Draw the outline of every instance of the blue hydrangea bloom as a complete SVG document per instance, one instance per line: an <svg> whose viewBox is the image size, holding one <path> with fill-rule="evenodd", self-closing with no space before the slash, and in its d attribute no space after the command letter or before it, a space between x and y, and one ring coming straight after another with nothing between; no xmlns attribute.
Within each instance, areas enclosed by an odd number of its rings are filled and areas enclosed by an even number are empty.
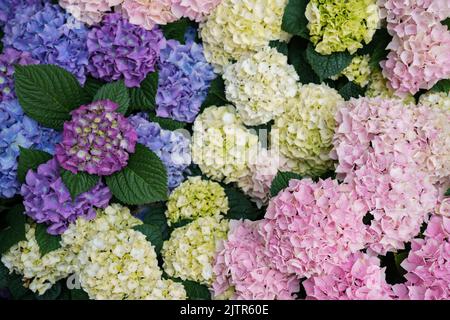
<svg viewBox="0 0 450 320"><path fill-rule="evenodd" d="M168 176L168 185L170 189L177 187L184 179L183 173L190 164L191 163L190 140L180 132L167 130L162 129L159 124L148 121L146 115L142 113L131 117L130 116L129 120L135 129L138 135L138 142L144 145L154 152L162 161L166 167Z"/></svg>
<svg viewBox="0 0 450 320"><path fill-rule="evenodd" d="M18 50L31 53L32 57L44 64L53 64L61 67L74 74L82 84L85 80L86 67L88 63L87 36L88 31L84 25L76 21L74 17L64 11L57 5L46 3L43 7L38 4L21 6L16 11L15 17L7 22L4 29L5 34L3 40L5 47L12 47Z"/></svg>
<svg viewBox="0 0 450 320"><path fill-rule="evenodd" d="M0 103L0 197L7 198L13 197L19 190L20 185L17 179L17 170L19 151L19 147L39 149L53 154L55 144L59 142L60 134L53 130L39 126L37 122L25 115L17 100L10 100Z"/></svg>
<svg viewBox="0 0 450 320"><path fill-rule="evenodd" d="M156 112L159 117L165 117L184 122L193 122L200 110L201 105L207 96L211 81L217 76L213 73L213 68L205 59L202 45L195 43L191 38L193 36L187 33L187 41L184 45L175 40L168 40L165 48L161 49L159 67L159 80L156 101L157 107Z"/></svg>
<svg viewBox="0 0 450 320"><path fill-rule="evenodd" d="M4 26L5 23L9 20L13 18L17 9L18 8L24 5L29 5L40 4L42 0L0 0L0 26Z"/></svg>

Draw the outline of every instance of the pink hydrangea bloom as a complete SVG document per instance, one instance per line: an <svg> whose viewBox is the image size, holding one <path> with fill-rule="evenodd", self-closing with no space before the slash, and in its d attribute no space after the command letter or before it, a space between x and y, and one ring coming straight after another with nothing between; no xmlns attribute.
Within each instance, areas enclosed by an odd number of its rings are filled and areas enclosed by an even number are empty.
<svg viewBox="0 0 450 320"><path fill-rule="evenodd" d="M339 184L333 179L321 180L316 183L309 179L291 180L288 187L282 191L270 201L261 230L262 235L266 243L266 254L278 270L287 273L294 273L301 277L323 274L328 265L338 265L347 260L349 256L365 247L367 239L363 218L367 211L367 207L363 201L357 198L355 193L350 190L346 184Z"/></svg>
<svg viewBox="0 0 450 320"><path fill-rule="evenodd" d="M172 0L124 0L121 8L124 15L129 19L130 23L140 26L150 31L156 24L163 25L177 20L177 16L174 15L171 10Z"/></svg>
<svg viewBox="0 0 450 320"><path fill-rule="evenodd" d="M381 268L379 259L375 256L370 255L359 252L350 256L346 262L338 266L329 266L323 276L314 276L304 281L303 284L307 295L307 299L330 300L383 300L392 299L393 295L392 289L390 285L386 283L385 276L385 268Z"/></svg>
<svg viewBox="0 0 450 320"><path fill-rule="evenodd" d="M177 18L186 17L197 22L203 21L208 14L222 1L220 0L172 0L172 12Z"/></svg>
<svg viewBox="0 0 450 320"><path fill-rule="evenodd" d="M275 269L270 267L270 260L264 253L264 242L259 232L261 221L254 222L247 220L242 221L230 220L230 230L228 234L228 239L223 242L214 263L214 271L216 278L213 284L213 288L215 295L220 295L227 291L230 287L234 287L234 294L233 299L256 300L254 299L269 300L277 299L280 300L287 300L296 298L293 294L299 291L300 287L300 280L294 275L285 274Z"/></svg>
<svg viewBox="0 0 450 320"><path fill-rule="evenodd" d="M83 22L89 25L95 24L100 22L104 14L111 11L112 7L120 5L124 0L59 0L59 5L74 16L78 20Z"/></svg>
<svg viewBox="0 0 450 320"><path fill-rule="evenodd" d="M408 272L405 276L407 282L403 285L396 286L395 290L401 299L426 300L448 300L450 296L450 218L441 216L433 216L430 221L424 235L425 239L414 239L411 244L411 250L407 258L402 262L401 266Z"/></svg>
<svg viewBox="0 0 450 320"><path fill-rule="evenodd" d="M423 139L414 108L407 108L398 100L388 100L380 98L363 98L358 100L353 99L338 111L336 119L338 125L333 141L335 148L332 153L332 157L338 160L337 175L352 187L359 198L364 202L373 218L368 226L368 230L371 236L371 249L380 254L404 248L404 243L410 240L419 233L420 227L437 203L438 192L431 182L430 176L421 170L423 164L416 160L416 156L422 152L427 143Z"/></svg>

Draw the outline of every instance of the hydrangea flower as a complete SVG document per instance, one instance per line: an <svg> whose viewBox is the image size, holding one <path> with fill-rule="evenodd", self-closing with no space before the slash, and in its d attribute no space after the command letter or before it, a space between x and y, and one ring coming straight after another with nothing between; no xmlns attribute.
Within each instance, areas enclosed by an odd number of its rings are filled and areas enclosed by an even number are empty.
<svg viewBox="0 0 450 320"><path fill-rule="evenodd" d="M424 164L420 155L427 152L428 145L420 122L418 122L417 110L413 108L406 108L400 100L387 100L380 98L351 99L343 108L338 111L336 118L338 126L333 141L335 148L332 155L339 163L336 169L337 177L352 185L359 198L365 202L373 218L368 228L371 235L370 248L380 254L404 248L404 243L409 241L419 233L421 225L436 205L437 197L437 191L431 182L431 177L423 170Z"/></svg>
<svg viewBox="0 0 450 320"><path fill-rule="evenodd" d="M89 61L88 70L91 75L102 80L109 81L124 79L126 86L131 87L138 87L143 79L144 80L148 73L155 71L155 66L159 57L160 50L164 43L163 36L161 30L157 27L151 30L146 30L130 23L118 13L106 15L99 26L95 26L89 31L87 41L87 46L89 53Z"/></svg>
<svg viewBox="0 0 450 320"><path fill-rule="evenodd" d="M16 50L12 48L6 48L1 55L0 53L0 101L10 100L16 98L14 87L14 67L16 64L21 65L37 64L40 61L34 60L28 52L21 52Z"/></svg>
<svg viewBox="0 0 450 320"><path fill-rule="evenodd" d="M5 198L13 197L20 190L20 185L17 179L18 158L20 151L19 147L28 148L33 148L53 153L55 144L59 141L59 135L55 130L40 127L36 122L24 114L17 100L8 100L0 103L0 197Z"/></svg>
<svg viewBox="0 0 450 320"><path fill-rule="evenodd" d="M182 132L166 130L162 129L159 124L148 121L146 115L142 113L129 118L130 123L136 130L138 138L138 142L144 145L154 152L162 161L167 169L168 179L168 185L170 189L177 187L184 179L183 173L191 163L190 141Z"/></svg>
<svg viewBox="0 0 450 320"><path fill-rule="evenodd" d="M379 10L375 0L350 0L346 1L338 0L311 0L306 7L305 15L308 21L307 27L309 28L310 39L315 45L315 50L320 53L326 55L336 52L348 51L352 54L363 46L363 41L366 45L371 41L380 21Z"/></svg>
<svg viewBox="0 0 450 320"><path fill-rule="evenodd" d="M214 65L216 72L222 72L224 67L246 54L255 52L268 45L271 40L281 40L286 41L289 39L289 35L281 30L281 26L284 9L287 4L288 0L222 0L220 4L213 10L204 23L201 23L199 28L205 51L205 55L207 60Z"/></svg>
<svg viewBox="0 0 450 320"><path fill-rule="evenodd" d="M361 56L357 54L352 60L350 64L337 76L331 79L337 79L340 75L344 75L347 79L364 88L369 82L369 78L371 77L371 70L369 66L370 56L368 55Z"/></svg>
<svg viewBox="0 0 450 320"><path fill-rule="evenodd" d="M425 93L420 96L418 104L433 108L435 108L439 109L443 111L450 111L450 92L434 92L430 91Z"/></svg>
<svg viewBox="0 0 450 320"><path fill-rule="evenodd" d="M283 273L271 267L271 262L264 252L265 246L264 241L259 232L260 222L254 222L247 220L241 221L231 220L229 224L230 228L227 239L220 243L215 261L213 270L215 275L215 279L212 285L215 296L221 295L227 292L230 288L234 288L233 294L229 299L258 300L288 300L296 298L294 293L300 291L300 281L296 276Z"/></svg>
<svg viewBox="0 0 450 320"><path fill-rule="evenodd" d="M190 177L173 191L170 195L167 204L166 216L168 224L170 225L184 219L192 219L194 220L200 217L211 216L219 218L221 214L226 214L229 208L228 205L228 199L222 186L216 182L201 179L198 175L197 177Z"/></svg>
<svg viewBox="0 0 450 320"><path fill-rule="evenodd" d="M148 30L152 30L155 25L163 25L178 20L177 16L171 11L172 0L124 0L124 1L121 7L122 13L131 23L142 27Z"/></svg>
<svg viewBox="0 0 450 320"><path fill-rule="evenodd" d="M88 63L88 54L86 42L87 36L87 29L81 24L77 23L73 17L64 11L57 5L46 3L43 8L39 5L25 5L17 9L14 18L8 21L5 25L3 43L8 47L12 47L20 51L28 52L36 59L45 64L53 64L62 67L76 76L81 83L84 83L86 67Z"/></svg>
<svg viewBox="0 0 450 320"><path fill-rule="evenodd" d="M394 99L394 98L402 100L404 104L415 104L415 100L414 96L410 94L406 94L398 95L390 86L389 82L384 78L382 73L380 69L376 68L371 71L370 79L365 94L366 97L374 98L377 97L390 99Z"/></svg>
<svg viewBox="0 0 450 320"><path fill-rule="evenodd" d="M238 112L243 122L247 125L259 125L268 122L283 112L287 103L288 99L293 98L297 92L297 82L299 78L293 66L288 64L286 56L278 52L275 48L266 47L256 53L248 55L239 59L236 63L226 67L223 77L225 82L226 98L235 105Z"/></svg>
<svg viewBox="0 0 450 320"><path fill-rule="evenodd" d="M351 255L347 261L338 265L332 265L327 268L326 274L312 277L302 282L307 295L306 299L329 300L389 300L393 298L394 294L390 285L386 283L385 268L380 268L380 261L378 257L359 252Z"/></svg>
<svg viewBox="0 0 450 320"><path fill-rule="evenodd" d="M0 27L4 26L8 20L13 19L16 12L18 8L26 6L40 5L41 4L41 0L0 0Z"/></svg>
<svg viewBox="0 0 450 320"><path fill-rule="evenodd" d="M249 174L249 164L256 155L259 147L258 137L245 128L239 118L234 107L228 105L221 107L212 106L206 109L199 115L194 123L193 129L192 152L193 162L199 165L202 173L215 180L220 181L224 180L225 183L235 182Z"/></svg>
<svg viewBox="0 0 450 320"><path fill-rule="evenodd" d="M88 105L84 105L71 112L72 120L64 123L62 142L56 146L56 156L61 166L75 174L79 171L100 175L109 175L120 170L127 165L129 154L134 152L137 139L137 135L131 123L120 113L116 111L119 106L115 103L108 100L104 100L94 102Z"/></svg>
<svg viewBox="0 0 450 320"><path fill-rule="evenodd" d="M314 176L319 176L324 173L333 168L333 160L328 156L332 148L332 140L334 132L336 126L334 117L336 113L343 104L344 100L335 89L333 89L324 84L319 85L315 84L308 84L299 87L297 95L293 98L289 100L285 108L285 112L276 118L271 130L272 142L276 148L279 148L281 154L287 158L289 167L293 171L303 175Z"/></svg>
<svg viewBox="0 0 450 320"><path fill-rule="evenodd" d="M76 19L89 25L100 23L104 14L111 11L113 7L120 5L124 0L59 0L59 5L76 18Z"/></svg>
<svg viewBox="0 0 450 320"><path fill-rule="evenodd" d="M334 179L320 180L316 183L309 179L297 180L289 181L289 186L270 201L261 230L265 243L265 251L275 268L284 273L296 273L300 278L324 274L329 266L344 263L351 254L365 248L368 239L363 219L367 211L367 206L346 184L339 184Z"/></svg>
<svg viewBox="0 0 450 320"><path fill-rule="evenodd" d="M220 220L214 217L207 216L201 217L180 228L176 228L171 234L170 239L164 242L163 248L161 253L164 261L163 267L165 272L170 276L193 281L208 285L212 283L213 279L213 262L216 251L218 241L226 239L228 228L228 223L226 219Z"/></svg>
<svg viewBox="0 0 450 320"><path fill-rule="evenodd" d="M222 0L172 0L171 9L172 13L178 18L185 17L189 18L189 19L194 21L199 22L203 21L211 12Z"/></svg>
<svg viewBox="0 0 450 320"><path fill-rule="evenodd" d="M95 218L96 212L94 207L103 208L107 206L111 196L110 190L100 182L93 188L86 192L82 193L73 200L60 175L60 168L56 159L52 159L37 168L37 171L29 170L26 176L26 181L21 188L21 193L24 199L25 213L38 223L44 223L48 225L47 232L51 234L61 234L66 230L69 224L75 222L78 217L82 217L88 220Z"/></svg>
<svg viewBox="0 0 450 320"><path fill-rule="evenodd" d="M32 291L42 295L55 284L59 280L65 278L74 272L74 265L75 255L70 251L63 247L52 251L42 256L40 250L38 243L35 236L36 230L35 225L25 224L25 240L19 242L11 247L1 258L2 263L11 271L22 275L23 285Z"/></svg>
<svg viewBox="0 0 450 320"><path fill-rule="evenodd" d="M211 81L216 77L211 66L206 60L203 53L203 47L193 41L187 41L184 45L175 40L168 40L165 48L161 49L159 67L159 74L158 89L156 97L156 114L160 117L166 117L185 122L193 122L200 110L200 108L207 95Z"/></svg>

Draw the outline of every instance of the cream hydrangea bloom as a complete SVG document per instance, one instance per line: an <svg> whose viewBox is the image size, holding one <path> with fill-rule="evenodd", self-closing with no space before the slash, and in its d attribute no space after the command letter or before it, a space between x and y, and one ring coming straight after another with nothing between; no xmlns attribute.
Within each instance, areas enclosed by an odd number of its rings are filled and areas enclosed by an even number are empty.
<svg viewBox="0 0 450 320"><path fill-rule="evenodd" d="M68 276L75 271L73 267L75 256L71 251L61 248L54 250L42 256L35 235L36 230L35 225L25 224L26 234L26 239L14 245L2 256L1 261L10 271L23 275L24 286L41 295L49 289L59 280Z"/></svg>
<svg viewBox="0 0 450 320"><path fill-rule="evenodd" d="M369 78L371 73L371 69L369 66L370 56L368 55L361 56L357 55L352 60L350 64L342 71L340 75L334 78L338 78L341 75L343 75L349 80L362 87L365 87L369 82Z"/></svg>
<svg viewBox="0 0 450 320"><path fill-rule="evenodd" d="M215 71L221 73L224 66L230 64L232 60L237 60L245 54L257 51L262 48L268 45L269 41L280 39L286 41L289 39L289 35L281 30L281 26L284 9L287 4L288 0L223 0L208 17L206 21L200 25L200 35L203 41L205 56L208 61L214 65Z"/></svg>
<svg viewBox="0 0 450 320"><path fill-rule="evenodd" d="M223 77L225 81L226 95L227 99L234 104L243 122L247 125L257 125L265 123L271 120L276 116L282 113L286 104L288 99L295 96L297 89L296 83L299 79L294 67L287 63L287 57L279 52L274 48L266 47L256 53L241 57L238 62L225 68Z"/></svg>
<svg viewBox="0 0 450 320"><path fill-rule="evenodd" d="M225 106L221 107L211 106L198 116L194 123L193 130L192 145L191 149L193 162L199 165L202 172L210 178L219 181L224 180L225 183L235 182L249 173L248 164L257 153L258 147L258 137L250 132L242 123L233 106Z"/></svg>
<svg viewBox="0 0 450 320"><path fill-rule="evenodd" d="M311 41L316 45L315 50L322 54L330 54L334 52L341 52L347 50L352 54L362 47L362 42L368 43L371 41L380 21L379 10L375 0L311 0L306 7L305 15L309 22L307 26L308 27Z"/></svg>
<svg viewBox="0 0 450 320"><path fill-rule="evenodd" d="M389 85L387 81L383 76L381 70L377 68L372 70L368 86L366 90L365 96L372 98L378 97L387 98L392 99L390 98L402 99L405 104L411 104L411 103L415 104L415 100L413 95L407 94L403 97L397 96L395 92Z"/></svg>
<svg viewBox="0 0 450 320"><path fill-rule="evenodd" d="M319 85L315 84L308 84L300 87L297 96L290 100L284 113L276 119L271 132L271 136L272 142L275 148L279 148L280 153L288 159L288 165L292 171L302 175L313 176L319 176L324 173L333 168L333 162L329 155L332 148L332 140L335 128L335 115L338 109L344 103L344 99L339 95L337 91L324 84Z"/></svg>
<svg viewBox="0 0 450 320"><path fill-rule="evenodd" d="M205 216L213 216L218 218L222 214L226 214L229 208L228 205L228 199L222 186L216 182L208 180L203 180L198 176L194 177L190 177L179 186L171 193L167 202L167 210L165 212L169 226L183 219L194 219Z"/></svg>
<svg viewBox="0 0 450 320"><path fill-rule="evenodd" d="M163 267L166 273L172 277L178 277L184 280L191 280L208 285L212 283L213 279L213 268L212 264L216 253L216 247L219 241L226 239L228 230L228 221L224 219L220 220L214 217L202 217L182 227L175 229L172 233L169 240L164 242L162 253L164 262Z"/></svg>
<svg viewBox="0 0 450 320"><path fill-rule="evenodd" d="M421 95L419 99L419 104L426 106L427 106L440 109L444 111L450 111L450 92L434 92L430 91L426 93Z"/></svg>

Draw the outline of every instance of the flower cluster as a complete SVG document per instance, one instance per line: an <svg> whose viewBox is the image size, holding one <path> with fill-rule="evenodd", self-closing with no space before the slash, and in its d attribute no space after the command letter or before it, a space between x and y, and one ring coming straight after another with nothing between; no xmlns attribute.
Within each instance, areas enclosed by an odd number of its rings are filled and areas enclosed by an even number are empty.
<svg viewBox="0 0 450 320"><path fill-rule="evenodd" d="M205 49L205 53L206 59L214 65L216 71L222 72L224 67L230 64L233 60L237 60L242 56L249 53L254 52L268 45L269 41L279 39L288 40L289 36L281 30L281 24L285 6L287 5L288 0L222 0L220 4L215 8L204 23L200 24L200 33Z"/></svg>
<svg viewBox="0 0 450 320"><path fill-rule="evenodd" d="M170 239L164 242L162 251L162 255L164 262L163 266L164 270L169 276L198 282L204 284L210 284L214 281L213 266L213 262L219 241L226 239L228 228L228 222L224 219L220 220L215 217L205 216L197 219L182 227L175 229L171 234Z"/></svg>
<svg viewBox="0 0 450 320"><path fill-rule="evenodd" d="M427 0L418 2L391 0L382 0L384 14L386 18L388 31L393 35L393 39L386 49L391 50L386 60L382 62L383 74L389 81L392 88L402 94L409 93L414 94L421 89L430 89L437 81L450 77L450 57L448 53L450 49L450 32L447 26L442 25L440 21L450 15L450 3L446 1L431 1Z"/></svg>
<svg viewBox="0 0 450 320"><path fill-rule="evenodd" d="M88 105L84 105L71 112L72 120L64 123L62 142L56 146L56 156L61 166L75 174L80 171L84 171L90 174L105 175L109 175L120 170L127 165L129 154L134 152L137 139L137 134L130 122L120 113L116 111L119 106L115 103L108 100L104 100L94 102Z"/></svg>
<svg viewBox="0 0 450 320"><path fill-rule="evenodd" d="M341 52L346 50L352 54L362 47L362 41L366 44L370 42L378 26L380 20L378 7L375 0L351 0L347 1L337 0L310 0L306 8L305 15L309 22L307 26L308 27L311 41L316 45L315 50L320 53L326 55L336 52Z"/></svg>
<svg viewBox="0 0 450 320"><path fill-rule="evenodd" d="M178 18L182 17L186 17L193 21L200 22L204 20L211 12L222 0L172 0L172 5L171 9L173 14Z"/></svg>
<svg viewBox="0 0 450 320"><path fill-rule="evenodd" d="M172 0L124 0L121 7L123 15L133 24L140 26L148 30L152 30L156 24L163 25L177 20L177 17L172 13L171 8Z"/></svg>
<svg viewBox="0 0 450 320"><path fill-rule="evenodd" d="M3 27L6 23L6 22L15 17L14 16L18 8L26 6L31 6L40 4L41 0L0 0L0 27Z"/></svg>
<svg viewBox="0 0 450 320"><path fill-rule="evenodd" d="M213 268L215 279L212 285L215 296L219 296L225 293L232 288L234 293L231 298L249 300L275 299L286 300L295 298L294 293L298 292L300 288L300 281L296 276L285 274L271 267L271 262L269 257L264 254L264 241L260 234L261 222L241 221L232 220L229 224L229 230L227 239L220 244Z"/></svg>
<svg viewBox="0 0 450 320"><path fill-rule="evenodd" d="M20 151L20 147L25 148L34 148L51 153L53 153L55 144L59 141L59 135L55 130L40 127L36 122L24 114L17 100L8 100L0 103L0 197L5 198L13 197L19 190L20 186L17 177L18 158Z"/></svg>
<svg viewBox="0 0 450 320"><path fill-rule="evenodd" d="M202 172L209 177L215 180L228 182L235 182L249 174L249 164L256 155L259 147L258 141L258 137L244 127L234 107L228 105L221 107L212 106L206 109L197 117L193 127L192 155L194 163L198 164Z"/></svg>
<svg viewBox="0 0 450 320"><path fill-rule="evenodd" d="M108 81L118 80L123 78L127 87L138 87L145 78L149 72L155 71L155 66L158 60L161 48L164 44L163 36L161 30L157 27L149 31L130 23L118 13L106 15L103 19L101 25L93 27L89 32L87 38L87 46L89 54L89 61L88 70L90 74L96 78Z"/></svg>
<svg viewBox="0 0 450 320"><path fill-rule="evenodd" d="M436 108L446 112L450 110L450 92L428 92L426 93L421 95L419 99L419 104L433 108Z"/></svg>
<svg viewBox="0 0 450 320"><path fill-rule="evenodd" d="M319 176L324 173L333 168L333 162L328 155L332 148L332 140L335 128L335 114L342 105L344 101L337 91L324 84L319 85L313 84L308 84L299 87L296 97L289 100L285 108L285 112L276 118L271 132L272 142L288 160L288 165L294 172L311 176Z"/></svg>
<svg viewBox="0 0 450 320"><path fill-rule="evenodd" d="M221 214L226 214L229 208L228 205L228 199L222 186L216 182L201 179L201 177L190 177L174 190L170 195L167 204L167 208L166 215L168 219L168 224L175 223L184 219L196 219L200 217L212 216L218 218L219 218Z"/></svg>
<svg viewBox="0 0 450 320"><path fill-rule="evenodd" d="M293 66L287 64L287 57L283 54L279 53L275 48L266 47L256 53L243 57L236 63L226 68L223 77L225 81L226 93L226 98L235 105L238 112L243 122L247 125L257 125L265 123L271 120L282 113L289 99L295 97L297 90L297 82L299 78Z"/></svg>
<svg viewBox="0 0 450 320"><path fill-rule="evenodd" d="M366 55L362 56L356 55L352 60L350 64L336 77L337 79L339 75L343 75L349 80L362 87L364 87L369 83L369 79L371 76L371 69L369 66L370 56Z"/></svg>
<svg viewBox="0 0 450 320"><path fill-rule="evenodd" d="M124 0L59 0L59 5L76 18L76 19L89 25L97 24L101 21L104 14L112 10L112 7L120 5Z"/></svg>
<svg viewBox="0 0 450 320"><path fill-rule="evenodd" d="M89 220L95 218L96 213L95 208L103 208L107 206L111 197L110 190L100 182L93 188L86 192L80 194L73 200L60 175L60 168L55 158L45 163L40 165L35 173L32 169L26 174L26 181L21 188L21 194L24 199L25 213L38 223L44 223L48 225L47 232L50 234L61 234L66 230L69 224L75 222L78 217L82 217Z"/></svg>
<svg viewBox="0 0 450 320"><path fill-rule="evenodd" d="M211 81L216 77L211 66L206 60L203 53L203 47L193 41L189 41L185 44L181 44L177 41L173 40L168 40L165 48L161 49L160 56L158 89L156 99L157 106L156 111L157 115L161 117L168 117L179 121L188 122L193 122L198 113L203 102L207 95Z"/></svg>
<svg viewBox="0 0 450 320"><path fill-rule="evenodd" d="M74 74L80 82L84 83L86 77L85 73L88 62L87 37L87 30L82 24L76 23L73 17L64 11L57 5L46 3L42 8L40 4L30 5L26 4L16 9L16 13L14 17L6 23L4 30L5 34L2 42L8 47L12 47L20 51L29 52L35 59L44 64L53 64L61 67Z"/></svg>
<svg viewBox="0 0 450 320"><path fill-rule="evenodd" d="M136 130L138 138L138 142L144 145L154 152L163 162L167 170L169 188L172 189L176 187L184 180L183 173L191 163L190 140L181 132L166 130L162 129L159 124L148 121L146 115L142 113L129 118L130 123Z"/></svg>
<svg viewBox="0 0 450 320"><path fill-rule="evenodd" d="M389 99L401 99L404 104L415 104L415 99L413 95L409 94L404 94L400 97L390 86L389 82L384 78L382 73L380 69L377 68L371 71L369 83L366 90L365 95L367 97L373 98L377 97Z"/></svg>

